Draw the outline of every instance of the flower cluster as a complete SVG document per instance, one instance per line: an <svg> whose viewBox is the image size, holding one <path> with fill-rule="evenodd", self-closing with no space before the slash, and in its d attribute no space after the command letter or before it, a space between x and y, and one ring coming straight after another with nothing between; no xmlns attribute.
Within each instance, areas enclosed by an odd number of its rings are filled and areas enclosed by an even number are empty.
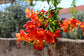
<svg viewBox="0 0 84 56"><path fill-rule="evenodd" d="M83 28L83 33L84 31L84 22L81 24L81 22L74 18L70 19L66 19L62 20L62 23L60 20L54 19L53 21L54 16L53 11L49 11L48 13L48 11L44 11L43 9L40 11L34 12L32 8L31 10L29 6L25 11L26 15L26 17L31 19L32 20L25 23L27 24L23 25L23 28L25 28L25 32L24 30L20 30L20 31L21 32L16 34L17 39L17 43L18 43L22 40L23 40L29 43L33 44L35 50L36 49L41 50L44 46L45 43L56 43L56 38L61 38L60 34L61 30L62 28L64 32L72 31L76 28L78 28L78 25L81 25L80 27Z"/></svg>
<svg viewBox="0 0 84 56"><path fill-rule="evenodd" d="M74 18L70 19L63 20L62 29L63 27L64 32L73 31L76 27L77 29L79 24L80 26L81 22Z"/></svg>
<svg viewBox="0 0 84 56"><path fill-rule="evenodd" d="M81 23L80 28L83 28L83 36L84 34L84 22L82 22L82 25Z"/></svg>

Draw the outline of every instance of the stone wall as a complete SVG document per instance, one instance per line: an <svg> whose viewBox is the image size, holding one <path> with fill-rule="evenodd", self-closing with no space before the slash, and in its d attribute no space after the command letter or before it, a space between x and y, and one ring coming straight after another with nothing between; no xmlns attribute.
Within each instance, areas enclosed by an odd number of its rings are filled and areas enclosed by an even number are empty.
<svg viewBox="0 0 84 56"><path fill-rule="evenodd" d="M41 51L35 50L34 50L33 46L28 44L28 43L23 42L25 41L20 41L22 42L18 45L16 45L16 38L0 38L0 56L50 56L48 54L48 50L46 49L48 49L46 45L45 46ZM64 39L58 39L57 45L55 49L54 48L53 50L53 46L51 43L50 48L51 50L52 48L52 52L54 50L54 52L55 56L84 56L84 40L78 40Z"/></svg>

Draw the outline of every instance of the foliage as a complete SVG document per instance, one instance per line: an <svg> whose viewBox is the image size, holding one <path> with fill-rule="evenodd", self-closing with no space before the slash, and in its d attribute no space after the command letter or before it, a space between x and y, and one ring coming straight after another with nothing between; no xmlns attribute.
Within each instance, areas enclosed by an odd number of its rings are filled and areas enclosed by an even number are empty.
<svg viewBox="0 0 84 56"><path fill-rule="evenodd" d="M83 22L84 21L83 17L84 19L84 12L82 11L83 12L79 11L74 17L78 19L79 21ZM77 30L78 36L81 38L79 39L84 39L84 36L82 34L82 29L78 28Z"/></svg>
<svg viewBox="0 0 84 56"><path fill-rule="evenodd" d="M73 7L70 7L70 13L72 14L71 18L76 18L74 17L77 13L76 6L76 0L73 0L72 4L70 5Z"/></svg>
<svg viewBox="0 0 84 56"><path fill-rule="evenodd" d="M82 30L79 26L78 28L71 32L63 33L65 32L62 33L62 37L70 39L84 39Z"/></svg>
<svg viewBox="0 0 84 56"><path fill-rule="evenodd" d="M81 12L80 10L75 16L75 18L76 18L82 22L84 21L84 11Z"/></svg>
<svg viewBox="0 0 84 56"><path fill-rule="evenodd" d="M25 16L24 9L25 11L26 6L18 4L20 3L18 2L16 2L14 3L8 7L6 8L4 12L0 12L0 23L1 21L0 26L0 30L1 30L0 32L0 36L4 38L11 38L16 37L14 36L10 33L19 32L19 29L22 29L22 26L27 20ZM28 6L28 5L27 4L27 6Z"/></svg>

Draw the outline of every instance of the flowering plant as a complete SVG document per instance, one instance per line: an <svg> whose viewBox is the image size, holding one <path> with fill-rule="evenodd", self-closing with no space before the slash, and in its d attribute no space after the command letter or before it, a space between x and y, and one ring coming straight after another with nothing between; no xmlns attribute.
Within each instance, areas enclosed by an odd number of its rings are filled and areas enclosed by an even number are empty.
<svg viewBox="0 0 84 56"><path fill-rule="evenodd" d="M64 32L72 31L76 28L78 28L78 25L81 25L80 27L83 28L83 36L84 34L84 22L81 24L81 22L74 18L61 20L53 19L54 17L53 11L49 11L48 13L48 11L44 11L43 8L41 11L37 11L37 13L33 11L33 10L32 8L31 10L29 6L25 11L26 13L26 17L31 19L31 21L26 22L26 24L22 26L27 29L25 29L26 32L23 31L25 30L21 30L19 31L21 32L16 34L17 39L17 43L19 43L19 41L23 40L29 43L33 44L35 50L36 49L41 50L44 46L45 43L54 43L55 45L56 41L56 38L61 38L60 35L61 30L62 28Z"/></svg>
<svg viewBox="0 0 84 56"><path fill-rule="evenodd" d="M25 28L25 32L24 30L20 30L20 31L21 32L16 34L17 39L17 43L18 43L22 40L23 40L33 45L34 46L34 50L35 49L41 50L44 46L44 44L49 43L49 44L54 43L52 44L56 45L57 38L61 38L60 33L63 29L63 32L67 32L72 31L77 28L78 28L78 25L80 25L80 28L83 28L83 36L84 34L84 22L82 23L78 20L74 18L68 19L59 20L57 16L57 15L59 12L58 8L56 6L55 9L52 9L48 11L43 10L43 9L40 11L34 12L32 8L31 7L31 10L29 6L25 11L26 15L26 17L31 19L31 21L26 22L26 24L22 26Z"/></svg>

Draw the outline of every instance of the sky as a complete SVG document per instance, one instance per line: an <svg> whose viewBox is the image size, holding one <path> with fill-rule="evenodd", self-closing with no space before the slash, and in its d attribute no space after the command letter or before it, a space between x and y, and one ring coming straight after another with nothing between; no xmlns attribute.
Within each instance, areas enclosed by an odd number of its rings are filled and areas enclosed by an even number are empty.
<svg viewBox="0 0 84 56"><path fill-rule="evenodd" d="M49 6L48 7L47 1L42 2L40 1L36 3L36 6L34 6L35 10L41 10L42 9L47 10ZM58 7L67 8L71 7L71 4L73 0L61 0L61 2L58 6ZM76 0L76 6L84 5L84 0ZM10 5L11 4L0 4L0 10L2 10L6 7Z"/></svg>
<svg viewBox="0 0 84 56"><path fill-rule="evenodd" d="M72 1L74 0L61 0L60 5L59 3L58 7L67 8L71 7ZM48 5L46 1L44 2L39 2L41 3L38 2L36 6L36 8L42 7L39 9L43 9L44 7L45 11L48 7ZM84 0L76 0L76 6L84 5Z"/></svg>
<svg viewBox="0 0 84 56"><path fill-rule="evenodd" d="M67 8L71 7L71 4L73 0L62 0L60 4L58 6L60 7ZM84 5L84 0L76 0L76 6L83 5Z"/></svg>

